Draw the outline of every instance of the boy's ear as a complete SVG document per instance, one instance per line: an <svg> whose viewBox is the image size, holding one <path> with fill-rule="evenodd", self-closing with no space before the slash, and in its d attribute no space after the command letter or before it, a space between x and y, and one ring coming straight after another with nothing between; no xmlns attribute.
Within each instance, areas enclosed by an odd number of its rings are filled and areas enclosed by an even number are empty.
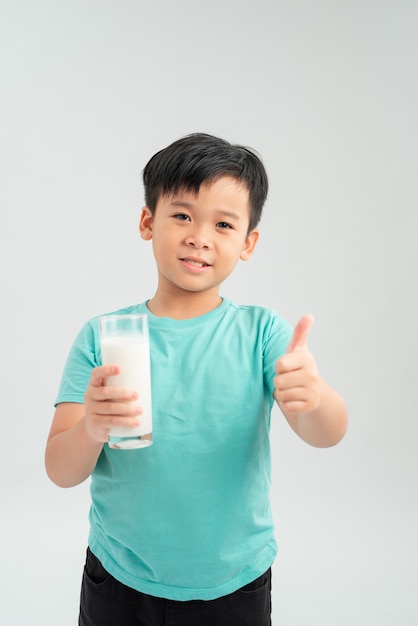
<svg viewBox="0 0 418 626"><path fill-rule="evenodd" d="M153 218L151 212L149 208L145 206L142 210L140 219L139 224L139 230L141 238L145 240L152 240L152 232Z"/></svg>
<svg viewBox="0 0 418 626"><path fill-rule="evenodd" d="M255 249L257 242L259 238L259 232L257 229L253 229L247 236L243 247L240 255L240 259L244 261L248 260L252 255Z"/></svg>

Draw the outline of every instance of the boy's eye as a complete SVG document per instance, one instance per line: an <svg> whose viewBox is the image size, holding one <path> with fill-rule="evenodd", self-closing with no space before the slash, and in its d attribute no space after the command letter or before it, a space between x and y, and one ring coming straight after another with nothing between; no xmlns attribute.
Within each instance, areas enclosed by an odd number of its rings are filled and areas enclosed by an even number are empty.
<svg viewBox="0 0 418 626"><path fill-rule="evenodd" d="M217 225L217 227L224 229L230 229L232 228L231 224L230 224L226 222L218 222Z"/></svg>
<svg viewBox="0 0 418 626"><path fill-rule="evenodd" d="M190 220L190 217L186 214L178 213L173 216L180 221L185 221Z"/></svg>

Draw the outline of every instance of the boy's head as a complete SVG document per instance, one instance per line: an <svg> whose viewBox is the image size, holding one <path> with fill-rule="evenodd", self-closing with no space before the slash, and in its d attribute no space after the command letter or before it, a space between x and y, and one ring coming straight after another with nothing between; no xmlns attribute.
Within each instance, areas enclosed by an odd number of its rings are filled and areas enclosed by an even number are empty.
<svg viewBox="0 0 418 626"><path fill-rule="evenodd" d="M268 191L268 178L262 162L258 155L253 150L243 146L231 144L225 140L203 133L195 133L181 138L155 154L146 165L143 172L143 178L145 193L145 202L152 215L154 214L160 197L170 195L182 190L190 191L197 194L202 184L210 183L224 176L233 177L247 186L249 195L250 215L249 232L257 226Z"/></svg>

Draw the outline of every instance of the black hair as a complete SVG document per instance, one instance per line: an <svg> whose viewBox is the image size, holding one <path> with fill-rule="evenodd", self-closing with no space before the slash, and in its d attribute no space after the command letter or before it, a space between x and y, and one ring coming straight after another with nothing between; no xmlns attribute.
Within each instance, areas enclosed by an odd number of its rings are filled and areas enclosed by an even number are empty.
<svg viewBox="0 0 418 626"><path fill-rule="evenodd" d="M234 145L224 140L205 133L194 133L179 139L155 154L149 161L143 171L143 179L145 194L145 203L154 215L159 197L183 190L198 192L202 184L213 182L223 176L230 176L245 184L249 191L250 214L249 232L258 224L268 190L268 180L266 171L260 157L253 149L239 145Z"/></svg>

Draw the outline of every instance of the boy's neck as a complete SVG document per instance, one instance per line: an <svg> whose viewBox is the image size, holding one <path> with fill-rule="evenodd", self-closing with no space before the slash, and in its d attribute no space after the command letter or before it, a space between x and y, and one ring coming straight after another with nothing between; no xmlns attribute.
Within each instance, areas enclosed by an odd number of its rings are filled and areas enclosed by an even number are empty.
<svg viewBox="0 0 418 626"><path fill-rule="evenodd" d="M163 293L158 288L156 294L147 302L150 312L159 317L168 317L174 319L189 319L203 315L217 308L221 304L222 299L217 291L215 292L211 290L203 292L186 292L171 294L167 292Z"/></svg>

